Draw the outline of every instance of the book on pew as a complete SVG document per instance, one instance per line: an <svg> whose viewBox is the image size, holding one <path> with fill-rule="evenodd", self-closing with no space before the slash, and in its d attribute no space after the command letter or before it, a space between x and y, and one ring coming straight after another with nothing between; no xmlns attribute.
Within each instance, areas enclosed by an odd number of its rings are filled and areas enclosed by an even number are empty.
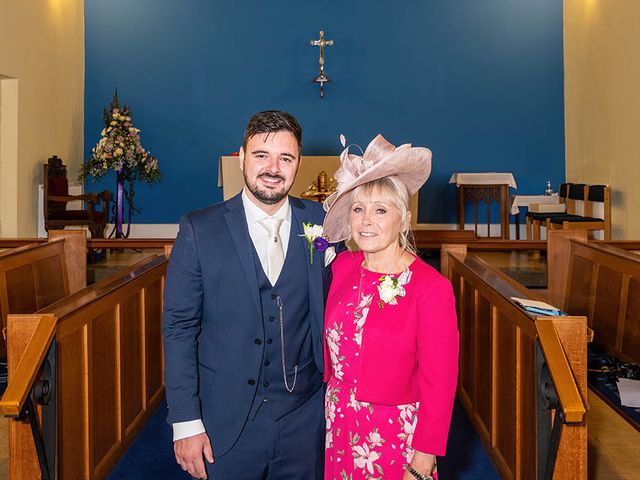
<svg viewBox="0 0 640 480"><path fill-rule="evenodd" d="M617 381L617 385L620 395L621 405L634 408L640 408L640 380L624 378L619 378Z"/></svg>
<svg viewBox="0 0 640 480"><path fill-rule="evenodd" d="M557 308L544 302L527 299L520 298L516 297L511 297L511 301L512 300L526 311L535 315L548 316L568 316L568 314Z"/></svg>

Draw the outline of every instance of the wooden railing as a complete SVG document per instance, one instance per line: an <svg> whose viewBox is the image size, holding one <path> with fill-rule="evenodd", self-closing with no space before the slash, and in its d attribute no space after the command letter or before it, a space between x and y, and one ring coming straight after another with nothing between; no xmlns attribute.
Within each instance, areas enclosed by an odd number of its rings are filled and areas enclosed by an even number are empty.
<svg viewBox="0 0 640 480"><path fill-rule="evenodd" d="M564 357L570 369L570 376L556 348L544 353L560 398L560 409L566 421L575 421L579 423L566 423L560 432L553 479L586 480L587 470L587 430L583 419L586 394L586 354L587 330L585 317L558 317L539 319L527 313L512 301L511 297L543 300L473 254L465 254L464 246L443 246L443 272L452 282L456 296L461 341L458 395L478 433L491 455L501 475L507 479L538 479L544 468L537 445L540 436L537 413L539 384L537 349L540 344L538 330L543 324L544 337L548 341L549 325L544 323L536 327L536 322L550 322L560 341ZM579 392L582 409L573 394L567 396L567 389ZM549 342L545 341L541 348L549 348Z"/></svg>
<svg viewBox="0 0 640 480"><path fill-rule="evenodd" d="M33 386L33 365L47 353L47 343L56 346L57 379L54 389L57 399L56 416L58 441L55 449L57 478L70 479L105 478L163 397L163 362L161 336L162 293L167 258L163 255L148 258L130 269L97 283L31 315L9 315L9 385L0 405L4 414L13 415L23 408L25 395ZM14 419L9 422L9 472L12 479L40 479L40 469L30 426L26 420ZM55 322L54 338L49 342L45 323Z"/></svg>
<svg viewBox="0 0 640 480"><path fill-rule="evenodd" d="M583 423L586 412L585 403L583 399L584 392L581 392L576 384L570 364L565 354L562 344L555 327L553 318L545 317L537 317L535 323L539 341L547 362L559 399L559 403L561 407L564 417L568 423Z"/></svg>
<svg viewBox="0 0 640 480"><path fill-rule="evenodd" d="M545 251L547 247L547 242L542 240L504 240L498 239L476 238L473 231L443 230L416 230L414 233L418 249L439 249L444 244L458 243L467 245L469 251L485 251L534 250ZM174 238L130 238L126 239L87 239L88 248L101 249L161 249L166 245L173 245ZM0 248L13 248L30 243L44 243L46 239L32 238L0 238ZM591 241L596 244L605 244L626 250L640 251L640 241L634 240L613 240L609 241Z"/></svg>

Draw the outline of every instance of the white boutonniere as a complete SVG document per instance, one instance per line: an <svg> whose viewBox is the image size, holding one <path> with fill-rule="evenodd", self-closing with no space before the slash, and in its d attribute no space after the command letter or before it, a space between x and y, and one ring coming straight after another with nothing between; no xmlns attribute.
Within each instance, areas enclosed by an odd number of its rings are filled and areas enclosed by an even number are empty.
<svg viewBox="0 0 640 480"><path fill-rule="evenodd" d="M314 260L314 250L318 250L320 252L326 251L329 247L329 242L323 235L323 229L322 225L313 224L309 222L303 224L303 228L304 234L300 236L305 237L309 245L310 263L313 264Z"/></svg>
<svg viewBox="0 0 640 480"><path fill-rule="evenodd" d="M398 302L398 297L403 297L407 294L404 285L408 284L411 278L412 272L407 268L397 277L393 277L390 275L385 275L380 277L378 286L377 287L380 299L378 306L382 309L385 304L396 305Z"/></svg>

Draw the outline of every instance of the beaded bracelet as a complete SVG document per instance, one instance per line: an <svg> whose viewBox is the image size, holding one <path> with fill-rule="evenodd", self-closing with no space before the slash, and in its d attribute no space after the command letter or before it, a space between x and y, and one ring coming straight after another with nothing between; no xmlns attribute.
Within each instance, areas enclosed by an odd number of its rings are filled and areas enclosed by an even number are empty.
<svg viewBox="0 0 640 480"><path fill-rule="evenodd" d="M418 472L410 466L409 467L408 465L407 470L416 480L433 480L433 477L429 474L422 474Z"/></svg>

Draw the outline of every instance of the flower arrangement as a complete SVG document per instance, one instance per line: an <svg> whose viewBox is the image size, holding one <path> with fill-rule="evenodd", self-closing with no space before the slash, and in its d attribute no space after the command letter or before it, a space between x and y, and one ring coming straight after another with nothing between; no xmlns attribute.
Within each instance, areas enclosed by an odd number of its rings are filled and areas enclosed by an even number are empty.
<svg viewBox="0 0 640 480"><path fill-rule="evenodd" d="M140 130L134 127L129 106L120 107L116 91L110 104L103 112L104 127L101 133L101 137L97 144L92 150L92 157L83 164L79 176L81 180L91 176L93 181L97 181L112 171L116 172L118 189L116 207L116 226L121 228L122 222L122 199L126 200L129 208L129 214L128 223L130 224L132 212L138 212L142 210L135 206L133 201L134 193L134 185L136 181L152 184L159 182L161 177L157 159L142 147L140 137Z"/></svg>

